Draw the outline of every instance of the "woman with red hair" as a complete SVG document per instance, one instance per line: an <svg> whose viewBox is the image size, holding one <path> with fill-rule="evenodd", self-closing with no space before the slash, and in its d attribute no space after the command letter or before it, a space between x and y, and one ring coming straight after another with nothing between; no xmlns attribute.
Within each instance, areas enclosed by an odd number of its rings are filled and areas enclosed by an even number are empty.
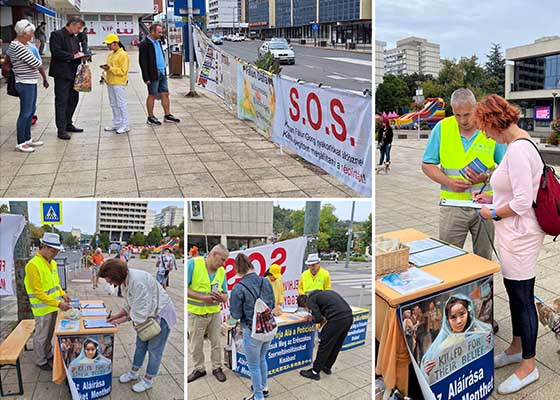
<svg viewBox="0 0 560 400"><path fill-rule="evenodd" d="M393 131L388 118L383 116L383 125L378 138L379 143L380 155L379 165L381 168L385 163L385 168L389 170L390 162L390 154L393 138Z"/></svg>
<svg viewBox="0 0 560 400"><path fill-rule="evenodd" d="M494 359L495 369L511 364L519 364L514 373L498 386L499 394L513 393L538 380L539 376L535 361L538 326L538 319L534 301L534 293L537 259L543 244L544 233L540 227L532 206L537 194L543 167L543 163L527 132L518 127L519 110L501 97L495 94L486 97L477 104L474 117L479 128L498 143L504 143L508 145L504 158L492 175L490 181L493 191L493 196L485 194L474 194L474 200L483 203L494 203L495 209L491 210L483 205L480 214L482 218L494 220L504 283L509 299L513 333L513 338L508 348Z"/></svg>

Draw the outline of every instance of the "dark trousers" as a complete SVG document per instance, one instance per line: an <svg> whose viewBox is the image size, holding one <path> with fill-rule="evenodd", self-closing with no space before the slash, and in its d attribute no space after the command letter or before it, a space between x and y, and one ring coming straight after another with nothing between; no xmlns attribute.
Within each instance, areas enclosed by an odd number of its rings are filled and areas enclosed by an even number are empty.
<svg viewBox="0 0 560 400"><path fill-rule="evenodd" d="M328 321L322 330L320 343L313 366L313 370L316 372L320 372L324 368L332 368L342 347L344 341L353 322L352 315L347 318L334 321Z"/></svg>
<svg viewBox="0 0 560 400"><path fill-rule="evenodd" d="M40 45L39 50L40 55L43 55L44 51L45 44L45 40L41 39L40 41Z"/></svg>
<svg viewBox="0 0 560 400"><path fill-rule="evenodd" d="M390 159L391 143L387 143L389 144L384 144L380 146L380 158L379 165L383 165L384 161L389 162L390 162Z"/></svg>
<svg viewBox="0 0 560 400"><path fill-rule="evenodd" d="M55 86L55 110L56 124L59 135L60 134L65 132L68 126L72 125L72 118L79 100L79 93L73 89L74 84L74 80L59 78L54 78Z"/></svg>
<svg viewBox="0 0 560 400"><path fill-rule="evenodd" d="M512 321L512 328L513 336L517 336L521 338L523 359L529 359L535 357L536 353L536 346L538 331L538 317L535 304L534 296L535 278L519 281L504 278L504 284L509 298L509 302Z"/></svg>

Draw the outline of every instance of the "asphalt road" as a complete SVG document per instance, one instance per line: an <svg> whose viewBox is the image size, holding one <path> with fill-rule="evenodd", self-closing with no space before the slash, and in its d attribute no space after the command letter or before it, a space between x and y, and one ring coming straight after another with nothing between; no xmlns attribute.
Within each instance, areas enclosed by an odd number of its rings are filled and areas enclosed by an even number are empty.
<svg viewBox="0 0 560 400"><path fill-rule="evenodd" d="M296 59L295 65L282 64L282 74L288 76L306 81L318 83L333 87L358 91L362 91L367 88L372 89L372 55L370 54L293 45ZM254 63L258 56L258 50L263 42L259 40L248 40L241 42L225 42L219 47L228 53L250 62Z"/></svg>
<svg viewBox="0 0 560 400"><path fill-rule="evenodd" d="M373 290L372 289L372 275L371 262L368 268L361 268L355 269L349 268L348 270L338 267L335 269L329 268L329 266L324 263L322 263L326 269L330 271L332 288L344 297L347 302L352 306L371 307L372 303ZM338 265L343 267L344 263L339 262Z"/></svg>

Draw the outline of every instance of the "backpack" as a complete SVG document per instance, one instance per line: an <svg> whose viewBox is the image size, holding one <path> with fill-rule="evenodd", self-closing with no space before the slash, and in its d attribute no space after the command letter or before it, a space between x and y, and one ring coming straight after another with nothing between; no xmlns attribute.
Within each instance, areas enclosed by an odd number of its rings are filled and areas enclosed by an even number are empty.
<svg viewBox="0 0 560 400"><path fill-rule="evenodd" d="M252 338L260 342L269 342L275 337L278 327L272 311L261 298L254 295L248 287L241 282L238 283L245 287L255 300L252 324L251 335ZM261 278L261 283L260 292L262 292L262 287L265 280Z"/></svg>
<svg viewBox="0 0 560 400"><path fill-rule="evenodd" d="M537 146L530 140L526 138L521 138L517 140L525 140L531 143L535 148L539 154L544 165L536 200L533 203L533 208L535 212L537 220L542 230L549 235L557 237L560 233L560 184L555 174L555 170L546 164Z"/></svg>
<svg viewBox="0 0 560 400"><path fill-rule="evenodd" d="M11 62L10 58L7 54L2 65L2 77L6 78L7 84L7 94L15 97L19 97L19 94L16 88L15 74L13 70L13 66Z"/></svg>

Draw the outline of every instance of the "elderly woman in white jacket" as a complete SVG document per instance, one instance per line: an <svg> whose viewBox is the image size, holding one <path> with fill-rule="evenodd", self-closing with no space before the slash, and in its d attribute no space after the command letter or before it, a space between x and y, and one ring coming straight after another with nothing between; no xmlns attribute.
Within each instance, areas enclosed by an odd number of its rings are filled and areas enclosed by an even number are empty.
<svg viewBox="0 0 560 400"><path fill-rule="evenodd" d="M173 304L168 295L157 282L153 276L147 272L134 269L129 269L126 262L119 259L109 259L100 268L99 275L112 285L121 285L125 301L123 310L109 318L108 321L117 324L131 321L136 325L144 323L150 317L155 317L160 326L161 330L159 334L148 341L143 341L137 336L136 347L131 370L120 376L119 381L125 383L139 379L139 370L142 366L147 352L149 355L145 377L131 387L134 392L141 393L153 387L153 378L157 375L162 358L164 349L171 329L175 326L177 318Z"/></svg>

